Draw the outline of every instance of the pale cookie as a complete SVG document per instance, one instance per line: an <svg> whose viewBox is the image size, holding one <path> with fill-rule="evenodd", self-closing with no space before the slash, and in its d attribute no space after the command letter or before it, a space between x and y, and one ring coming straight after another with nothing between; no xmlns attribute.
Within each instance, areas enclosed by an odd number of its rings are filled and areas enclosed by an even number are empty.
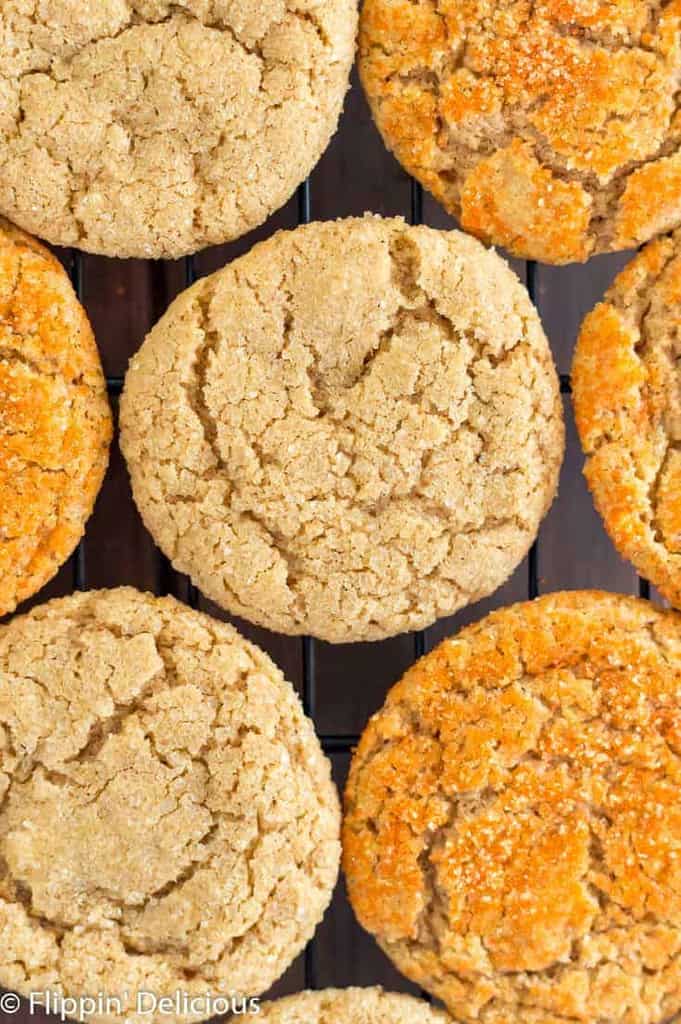
<svg viewBox="0 0 681 1024"><path fill-rule="evenodd" d="M41 245L0 218L0 617L40 589L69 557L80 539L106 471L112 424L100 359L90 325L61 264Z"/></svg>
<svg viewBox="0 0 681 1024"><path fill-rule="evenodd" d="M344 865L350 898L359 919L407 976L443 1000L456 1020L489 1024L557 1024L572 1021L606 1024L655 1024L672 1019L681 1009L681 647L681 617L640 600L596 592L558 593L493 613L441 645L409 670L368 725L352 763L346 794Z"/></svg>
<svg viewBox="0 0 681 1024"><path fill-rule="evenodd" d="M384 992L381 988L364 988L354 987L345 989L331 989L304 992L262 1005L257 1019L264 1024L447 1024L448 1019L444 1013L431 1007L427 1002L407 995Z"/></svg>
<svg viewBox="0 0 681 1024"><path fill-rule="evenodd" d="M353 59L357 16L355 0L53 0L42 3L2 0L0 16L0 212L51 242L111 256L176 257L244 234L281 207L318 161L337 125Z"/></svg>
<svg viewBox="0 0 681 1024"><path fill-rule="evenodd" d="M586 458L585 474L598 509L616 548L675 605L681 605L681 318L681 231L649 244L617 278L603 300L585 319L576 348L573 367L573 388L575 416Z"/></svg>
<svg viewBox="0 0 681 1024"><path fill-rule="evenodd" d="M101 994L122 998L126 1021L150 1020L134 1012L138 992L205 999L211 994L256 995L269 987L309 940L327 905L336 880L339 856L339 808L327 761L293 691L270 659L229 627L176 602L122 589L79 594L46 604L0 630L0 985L24 994L49 988L73 997ZM210 1011L150 1018L171 1021L211 1016ZM96 1022L123 1019L106 1013L94 1013Z"/></svg>
<svg viewBox="0 0 681 1024"><path fill-rule="evenodd" d="M681 224L681 119L678 84L681 68L681 3L677 0L382 0L365 0L360 29L360 72L379 130L398 159L469 231L520 256L555 264L586 260L593 253L627 249Z"/></svg>
<svg viewBox="0 0 681 1024"><path fill-rule="evenodd" d="M308 633L332 641L371 640L423 627L496 589L525 556L554 494L563 450L563 428L558 383L544 334L525 290L500 258L469 237L369 217L310 226L277 236L183 294L154 329L131 362L121 406L122 446L130 469L135 498L150 532L178 570L188 573L205 594L231 612L286 634Z"/></svg>

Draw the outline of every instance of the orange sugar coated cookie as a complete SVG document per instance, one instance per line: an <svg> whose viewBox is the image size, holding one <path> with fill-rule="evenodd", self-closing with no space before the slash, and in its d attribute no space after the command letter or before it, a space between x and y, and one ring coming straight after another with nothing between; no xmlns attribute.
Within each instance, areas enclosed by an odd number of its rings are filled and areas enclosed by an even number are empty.
<svg viewBox="0 0 681 1024"><path fill-rule="evenodd" d="M641 600L597 592L558 593L495 612L438 647L408 671L367 726L353 760L347 786L343 837L345 870L350 898L359 919L405 975L444 1001L456 1020L486 1024L565 1024L570 1021L606 1024L660 1024L681 1010L681 664L681 616Z"/></svg>
<svg viewBox="0 0 681 1024"><path fill-rule="evenodd" d="M0 616L14 610L17 604L37 592L70 556L81 537L107 467L112 424L98 351L89 322L59 261L33 239L0 218Z"/></svg>
<svg viewBox="0 0 681 1024"><path fill-rule="evenodd" d="M629 248L681 223L681 115L678 102L678 81L681 70L681 0L365 0L360 30L360 72L374 116L386 143L402 163L469 231L520 256L556 264L586 260L591 254Z"/></svg>
<svg viewBox="0 0 681 1024"><path fill-rule="evenodd" d="M598 509L617 550L672 603L681 606L681 352L681 231L650 243L617 278L603 300L585 319L577 345L573 368L573 398L577 424L586 456L585 474Z"/></svg>

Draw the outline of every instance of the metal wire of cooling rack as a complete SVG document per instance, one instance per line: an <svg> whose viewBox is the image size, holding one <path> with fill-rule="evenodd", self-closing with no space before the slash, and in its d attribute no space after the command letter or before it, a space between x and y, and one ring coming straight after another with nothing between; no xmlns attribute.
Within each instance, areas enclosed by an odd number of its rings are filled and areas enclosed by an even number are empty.
<svg viewBox="0 0 681 1024"><path fill-rule="evenodd" d="M314 638L304 636L302 644L303 684L303 701L305 712L316 726L317 706L316 663L316 647ZM350 754L359 741L359 735L322 733L318 738L326 754ZM539 595L539 540L531 546L528 558L527 590L529 600ZM304 954L304 967L305 987L313 989L317 987L316 935L307 944ZM312 220L312 196L309 178L298 189L298 224L306 224ZM85 546L82 540L76 550L74 561L74 587L78 590L88 589ZM423 189L417 182L411 180L409 219L415 226L423 222ZM74 251L71 258L70 276L79 301L83 301L83 278L81 253ZM531 300L536 304L536 263L528 261L526 283ZM426 653L426 634L424 630L414 633L414 656L417 660ZM106 376L108 395L112 398L120 395L123 385L123 377ZM185 287L191 286L197 278L194 256L185 258ZM196 587L189 583L187 599L191 607L198 608L200 595ZM560 390L562 394L571 394L571 383L569 374L560 374ZM638 588L641 597L650 598L650 584L639 576Z"/></svg>

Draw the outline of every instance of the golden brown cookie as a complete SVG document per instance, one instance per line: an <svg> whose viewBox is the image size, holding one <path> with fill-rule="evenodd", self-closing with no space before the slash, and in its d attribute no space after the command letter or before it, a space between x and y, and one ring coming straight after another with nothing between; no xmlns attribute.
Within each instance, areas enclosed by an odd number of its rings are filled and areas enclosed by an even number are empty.
<svg viewBox="0 0 681 1024"><path fill-rule="evenodd" d="M401 994L388 993L379 988L364 988L354 987L345 989L331 989L304 992L262 1005L257 1019L265 1024L447 1024L448 1019L444 1013L431 1007L426 1001Z"/></svg>
<svg viewBox="0 0 681 1024"><path fill-rule="evenodd" d="M681 224L681 115L678 102L678 81L681 70L681 3L677 0L534 0L365 0L360 29L360 72L373 112L384 140L400 161L469 231L520 256L555 264L586 260L593 253L627 249Z"/></svg>
<svg viewBox="0 0 681 1024"><path fill-rule="evenodd" d="M681 362L681 231L649 244L617 278L603 300L585 319L576 348L573 367L573 387L575 416L586 458L585 473L597 507L616 548L675 605L681 605Z"/></svg>
<svg viewBox="0 0 681 1024"><path fill-rule="evenodd" d="M308 633L332 641L371 640L422 627L497 588L524 557L553 498L563 450L563 423L557 379L542 327L526 292L501 258L465 235L408 227L402 221L371 217L310 226L278 235L181 295L130 362L121 408L122 446L130 469L135 498L147 526L163 551L205 594L231 612L286 634Z"/></svg>
<svg viewBox="0 0 681 1024"><path fill-rule="evenodd" d="M655 1024L672 1019L681 1009L681 633L681 616L636 599L596 592L558 593L498 611L448 640L414 666L391 691L382 710L370 720L352 763L346 794L344 865L350 898L359 919L406 975L443 1000L456 1020L489 1024L556 1024L569 1021Z"/></svg>
<svg viewBox="0 0 681 1024"><path fill-rule="evenodd" d="M339 866L339 808L329 766L295 693L269 658L232 629L169 598L159 599L127 588L80 594L42 606L0 630L0 985L21 992L51 988L70 996L128 994L129 1020L150 1019L134 1016L136 994L142 990L160 996L230 993L256 995L269 987L310 938L330 898Z"/></svg>
<svg viewBox="0 0 681 1024"><path fill-rule="evenodd" d="M106 471L112 423L99 356L90 325L61 264L36 241L0 218L0 617L40 589L69 557L80 539Z"/></svg>
<svg viewBox="0 0 681 1024"><path fill-rule="evenodd" d="M262 222L286 201L318 161L337 125L353 58L357 17L355 0L76 0L34 4L19 0L3 0L0 10L0 212L49 241L112 256L175 257L240 236Z"/></svg>

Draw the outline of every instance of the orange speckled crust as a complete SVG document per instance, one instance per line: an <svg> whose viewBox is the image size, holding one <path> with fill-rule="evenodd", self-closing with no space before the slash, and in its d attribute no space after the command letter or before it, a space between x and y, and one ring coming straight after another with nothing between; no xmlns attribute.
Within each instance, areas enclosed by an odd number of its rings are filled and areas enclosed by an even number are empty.
<svg viewBox="0 0 681 1024"><path fill-rule="evenodd" d="M597 592L558 593L496 612L442 644L413 667L391 691L382 710L369 721L353 760L347 787L343 843L348 893L358 917L402 972L445 1002L455 1019L486 1024L568 1024L660 1024L681 1010L681 659L681 616L640 600Z"/></svg>
<svg viewBox="0 0 681 1024"><path fill-rule="evenodd" d="M55 573L72 552L81 537L106 469L112 428L103 375L92 330L60 263L36 241L0 218L0 616L13 611L18 604L38 591Z"/></svg>
<svg viewBox="0 0 681 1024"><path fill-rule="evenodd" d="M604 299L585 319L576 348L573 369L573 397L576 421L586 456L585 474L595 502L616 548L677 607L681 604L681 230L649 244L618 277Z"/></svg>
<svg viewBox="0 0 681 1024"><path fill-rule="evenodd" d="M681 114L677 97L681 63L681 0L365 0L360 29L360 73L379 130L398 159L469 231L520 256L556 264L587 260L592 253L626 249L681 224Z"/></svg>

